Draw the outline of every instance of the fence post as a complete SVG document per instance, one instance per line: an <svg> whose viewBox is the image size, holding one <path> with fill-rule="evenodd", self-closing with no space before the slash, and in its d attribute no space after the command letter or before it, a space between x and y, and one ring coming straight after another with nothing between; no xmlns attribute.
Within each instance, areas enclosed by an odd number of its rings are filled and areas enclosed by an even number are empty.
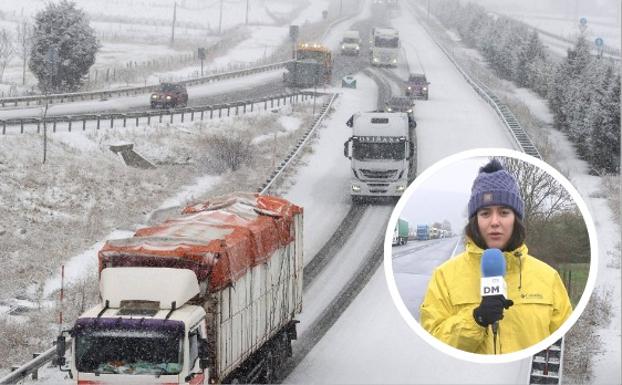
<svg viewBox="0 0 622 385"><path fill-rule="evenodd" d="M139 123L139 116L136 117L135 126L137 127Z"/></svg>
<svg viewBox="0 0 622 385"><path fill-rule="evenodd" d="M57 123L55 119L53 122L53 131L55 134L56 130L56 123Z"/></svg>
<svg viewBox="0 0 622 385"><path fill-rule="evenodd" d="M126 122L127 118L125 114L123 117L123 128L126 128Z"/></svg>
<svg viewBox="0 0 622 385"><path fill-rule="evenodd" d="M171 112L170 115L170 122L172 125L173 121L174 112Z"/></svg>
<svg viewBox="0 0 622 385"><path fill-rule="evenodd" d="M22 118L20 121L20 133L23 134L24 132L24 122Z"/></svg>
<svg viewBox="0 0 622 385"><path fill-rule="evenodd" d="M86 122L86 118L83 119L82 130L85 131Z"/></svg>
<svg viewBox="0 0 622 385"><path fill-rule="evenodd" d="M163 113L161 112L159 116L159 123L162 123L163 117Z"/></svg>
<svg viewBox="0 0 622 385"><path fill-rule="evenodd" d="M112 115L110 118L110 128L113 128L113 124L114 118Z"/></svg>
<svg viewBox="0 0 622 385"><path fill-rule="evenodd" d="M148 125L152 124L150 123L151 119L151 115L148 115L147 120L147 125Z"/></svg>
<svg viewBox="0 0 622 385"><path fill-rule="evenodd" d="M100 128L100 117L101 116L97 115L97 124L96 129L99 130Z"/></svg>
<svg viewBox="0 0 622 385"><path fill-rule="evenodd" d="M71 132L72 130L72 122L73 121L69 120L68 125L68 131Z"/></svg>

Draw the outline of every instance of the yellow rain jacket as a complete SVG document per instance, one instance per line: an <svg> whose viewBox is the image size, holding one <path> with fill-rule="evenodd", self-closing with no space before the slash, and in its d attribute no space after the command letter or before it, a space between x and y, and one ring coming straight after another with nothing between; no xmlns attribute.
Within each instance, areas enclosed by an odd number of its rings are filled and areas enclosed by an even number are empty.
<svg viewBox="0 0 622 385"><path fill-rule="evenodd" d="M504 312L504 317L499 323L496 352L500 354L518 351L531 346L541 341L559 328L572 312L572 307L565 287L557 271L545 263L529 255L525 244L511 252L504 252L507 267L505 279L507 284L508 296L515 304ZM481 257L484 251L468 239L465 252L445 262L435 270L428 285L428 289L420 309L420 323L427 331L440 340L456 348L469 352L483 354L491 354L495 352L491 327L485 328L477 324L473 317L473 311L480 303Z"/></svg>

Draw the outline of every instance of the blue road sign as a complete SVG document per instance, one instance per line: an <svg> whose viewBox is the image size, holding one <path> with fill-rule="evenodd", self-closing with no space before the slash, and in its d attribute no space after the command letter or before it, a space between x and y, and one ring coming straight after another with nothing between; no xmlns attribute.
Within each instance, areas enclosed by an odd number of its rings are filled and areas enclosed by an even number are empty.
<svg viewBox="0 0 622 385"><path fill-rule="evenodd" d="M587 24L587 18L585 17L581 17L579 21L582 26L588 25Z"/></svg>
<svg viewBox="0 0 622 385"><path fill-rule="evenodd" d="M604 42L602 38L599 37L595 39L595 45L600 48L601 47L604 45Z"/></svg>

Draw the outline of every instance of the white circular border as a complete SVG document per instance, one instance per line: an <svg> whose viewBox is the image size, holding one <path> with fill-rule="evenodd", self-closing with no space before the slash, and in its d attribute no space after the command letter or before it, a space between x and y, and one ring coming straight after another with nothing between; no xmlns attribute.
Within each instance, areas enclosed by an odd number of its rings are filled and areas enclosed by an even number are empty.
<svg viewBox="0 0 622 385"><path fill-rule="evenodd" d="M563 336L575 323L586 307L594 288L596 279L598 262L598 252L596 232L592 217L583 199L571 183L559 172L550 165L539 159L518 151L501 148L481 148L461 152L444 158L435 163L418 176L406 190L396 205L390 217L385 235L384 252L384 264L385 276L392 299L402 317L418 336L422 338L429 344L444 353L456 358L477 363L506 363L528 358L547 348ZM516 352L498 355L477 354L464 351L453 347L441 341L427 332L412 315L402 300L395 281L392 263L392 241L393 231L397 221L407 202L416 189L437 171L459 161L477 157L492 157L495 156L516 158L531 164L545 171L559 182L569 193L580 210L587 228L590 244L590 267L586 286L577 306L561 327L548 337L533 346Z"/></svg>

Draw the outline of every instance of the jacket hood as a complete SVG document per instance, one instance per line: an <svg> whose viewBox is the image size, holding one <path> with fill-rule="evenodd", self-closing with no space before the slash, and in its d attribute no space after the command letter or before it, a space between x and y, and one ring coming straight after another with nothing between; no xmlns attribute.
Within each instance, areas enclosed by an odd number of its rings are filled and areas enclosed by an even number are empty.
<svg viewBox="0 0 622 385"><path fill-rule="evenodd" d="M505 258L507 271L509 272L515 269L520 269L522 263L528 254L528 250L527 246L523 243L522 245L515 249L511 251L504 251L503 254ZM467 239L465 248L467 253L467 258L475 260L478 264L481 263L481 257L484 251L484 250L476 245L470 238L466 237Z"/></svg>

